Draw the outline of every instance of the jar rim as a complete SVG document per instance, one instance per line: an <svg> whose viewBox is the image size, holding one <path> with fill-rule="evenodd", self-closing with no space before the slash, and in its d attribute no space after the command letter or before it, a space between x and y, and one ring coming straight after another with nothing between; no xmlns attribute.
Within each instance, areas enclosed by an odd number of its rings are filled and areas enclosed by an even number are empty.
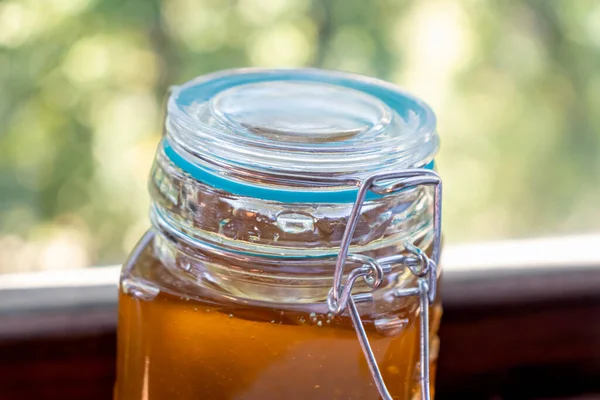
<svg viewBox="0 0 600 400"><path fill-rule="evenodd" d="M393 84L353 73L316 69L276 69L245 68L226 70L201 76L171 90L167 105L165 148L173 150L167 157L184 171L200 170L232 182L245 183L269 189L284 187L302 191L342 190L377 172L384 172L430 165L439 144L434 113L426 103Z"/></svg>

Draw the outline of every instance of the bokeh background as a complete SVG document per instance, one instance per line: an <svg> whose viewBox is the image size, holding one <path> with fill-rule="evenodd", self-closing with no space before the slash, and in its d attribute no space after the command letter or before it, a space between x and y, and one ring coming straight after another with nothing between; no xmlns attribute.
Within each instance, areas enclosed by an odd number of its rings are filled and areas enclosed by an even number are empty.
<svg viewBox="0 0 600 400"><path fill-rule="evenodd" d="M168 86L219 69L246 66L280 67L315 66L368 74L398 83L430 103L437 113L443 145L437 161L445 182L445 237L448 243L600 231L600 0L463 0L306 1L302 0L3 0L0 4L0 273L84 267L120 263L148 225L146 179L161 130L161 103Z"/></svg>

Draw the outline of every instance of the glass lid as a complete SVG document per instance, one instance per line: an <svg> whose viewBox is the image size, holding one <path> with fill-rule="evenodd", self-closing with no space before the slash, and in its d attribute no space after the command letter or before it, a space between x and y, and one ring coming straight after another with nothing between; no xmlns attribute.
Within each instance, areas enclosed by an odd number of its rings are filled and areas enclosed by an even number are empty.
<svg viewBox="0 0 600 400"><path fill-rule="evenodd" d="M357 181L374 173L429 166L439 145L434 114L426 104L395 86L379 80L342 72L312 69L281 70L241 69L207 75L172 89L168 104L166 128L165 153L176 164L190 173L206 173L235 182L262 186L307 188L319 190L340 186L354 186Z"/></svg>

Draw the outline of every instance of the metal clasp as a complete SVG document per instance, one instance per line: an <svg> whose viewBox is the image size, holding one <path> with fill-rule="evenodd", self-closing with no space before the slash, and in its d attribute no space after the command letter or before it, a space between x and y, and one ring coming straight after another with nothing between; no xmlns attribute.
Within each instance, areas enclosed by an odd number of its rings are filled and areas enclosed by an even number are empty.
<svg viewBox="0 0 600 400"><path fill-rule="evenodd" d="M334 282L328 297L328 307L332 313L341 314L346 310L350 316L363 352L379 393L384 400L393 400L384 382L355 303L369 299L370 294L352 295L352 288L357 279L362 277L370 288L377 289L384 280L384 275L390 271L393 264L404 264L417 278L417 287L398 289L393 293L397 297L418 296L420 303L420 379L422 400L430 400L429 343L429 306L435 301L437 289L437 266L439 261L441 242L441 207L442 183L438 174L430 170L420 169L410 169L397 172L372 175L361 183L342 240L334 274ZM405 248L411 255L397 255L376 260L367 256L355 254L348 254L351 241L354 234L363 203L369 190L377 194L390 194L403 189L417 187L422 185L434 187L433 241L432 258L428 257L422 250L410 243L405 243ZM348 276L346 282L342 283L344 266L347 260L362 263L362 267L352 270Z"/></svg>

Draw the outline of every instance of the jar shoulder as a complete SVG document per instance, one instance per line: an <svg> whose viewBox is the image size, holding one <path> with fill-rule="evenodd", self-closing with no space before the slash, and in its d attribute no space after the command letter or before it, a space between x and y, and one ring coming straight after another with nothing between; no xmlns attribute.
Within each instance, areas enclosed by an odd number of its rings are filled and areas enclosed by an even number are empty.
<svg viewBox="0 0 600 400"><path fill-rule="evenodd" d="M248 298L239 292L231 292L217 283L211 283L211 277L199 277L196 271L188 272L180 263L174 266L167 263L175 259L180 255L172 253L172 249L164 248L156 238L156 233L150 229L142 238L136 246L122 269L120 281L120 295L148 303L153 301L186 304L192 307L216 307L228 315L234 310L239 314L246 314L249 318L259 320L272 320L273 315L284 312L288 315L295 315L299 323L314 319L314 323L325 323L333 317L329 311L326 302L327 290L323 290L321 295L309 300L300 296L304 293L314 293L314 289L309 287L302 291L292 288L276 288L266 284L264 288L267 292L281 291L290 293L277 301L264 297ZM373 302L358 305L365 324L375 327L376 321L393 321L397 324L414 322L418 313L418 302L416 298L397 299L389 296L390 287L375 294ZM345 313L337 320L344 326L348 325L349 317ZM240 282L236 281L234 286L239 290Z"/></svg>

